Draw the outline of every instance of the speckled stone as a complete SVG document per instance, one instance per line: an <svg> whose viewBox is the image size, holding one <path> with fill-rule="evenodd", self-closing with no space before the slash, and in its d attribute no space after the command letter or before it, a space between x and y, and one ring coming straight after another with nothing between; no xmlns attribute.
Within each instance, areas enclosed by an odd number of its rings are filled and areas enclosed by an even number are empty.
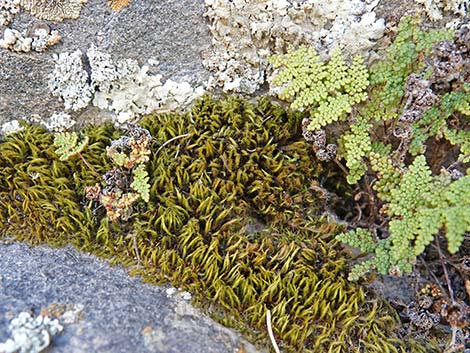
<svg viewBox="0 0 470 353"><path fill-rule="evenodd" d="M208 72L203 68L200 53L210 47L211 36L204 18L204 0L161 0L157 1L139 0L132 0L130 6L116 12L106 5L106 0L89 0L84 6L77 20L65 20L60 23L45 21L52 29L58 31L62 38L60 43L42 53L19 54L0 49L0 125L8 121L36 114L47 117L55 111L63 111L63 103L51 95L47 87L48 75L55 68L51 53L72 52L79 48L84 53L93 42L99 50L109 53L116 59L135 58L141 66L150 58L159 61L156 73L161 73L164 79L184 80L194 84L205 81L209 76ZM21 32L33 26L38 20L25 11L20 11L9 26ZM73 118L87 122L93 117L95 124L110 115L91 106L80 113L74 114ZM2 36L4 28L0 28Z"/></svg>
<svg viewBox="0 0 470 353"><path fill-rule="evenodd" d="M126 270L119 267L111 267L107 262L90 255L80 253L69 247L58 249L45 246L33 247L20 243L7 244L0 240L0 342L4 342L9 338L8 323L22 311L32 311L35 316L43 312L54 312L54 308L59 308L63 306L80 307L80 316L72 320L65 320L59 315L58 319L64 330L53 338L49 353L126 353L130 352L149 353L180 353L184 352L199 353L235 353L239 352L254 353L260 352L242 339L240 335L216 323L191 305L188 293L178 291L168 286L154 286L142 283L139 278L128 276Z"/></svg>

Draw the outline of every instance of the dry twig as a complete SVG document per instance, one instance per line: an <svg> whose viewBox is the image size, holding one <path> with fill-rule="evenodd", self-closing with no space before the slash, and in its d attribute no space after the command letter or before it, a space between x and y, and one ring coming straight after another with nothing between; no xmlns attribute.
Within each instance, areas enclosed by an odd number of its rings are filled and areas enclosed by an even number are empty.
<svg viewBox="0 0 470 353"><path fill-rule="evenodd" d="M276 353L280 353L280 351L276 342L274 336L272 329L271 320L271 313L269 309L268 309L266 313L266 319L267 327L270 339L271 339L271 342Z"/></svg>
<svg viewBox="0 0 470 353"><path fill-rule="evenodd" d="M155 155L157 155L161 149L165 147L168 144L177 139L186 137L190 135L191 134L187 133L185 134L179 135L172 138L163 143L157 150L155 153Z"/></svg>

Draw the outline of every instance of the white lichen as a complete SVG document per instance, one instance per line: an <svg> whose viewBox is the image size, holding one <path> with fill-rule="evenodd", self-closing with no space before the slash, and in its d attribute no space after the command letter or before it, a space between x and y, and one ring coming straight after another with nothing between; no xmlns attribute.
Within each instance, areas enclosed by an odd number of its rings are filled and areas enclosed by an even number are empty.
<svg viewBox="0 0 470 353"><path fill-rule="evenodd" d="M55 132L61 132L65 131L69 129L75 125L76 121L71 118L71 115L65 112L54 112L47 120L43 121L43 126L50 131Z"/></svg>
<svg viewBox="0 0 470 353"><path fill-rule="evenodd" d="M470 9L470 0L415 0L416 2L425 5L425 10L430 20L434 21L439 20L443 18L443 11L447 11L451 12L456 15L461 16L465 16L469 13Z"/></svg>
<svg viewBox="0 0 470 353"><path fill-rule="evenodd" d="M83 318L84 306L83 304L69 304L67 305L66 306L66 310L59 316L60 320L63 324L72 324L77 322Z"/></svg>
<svg viewBox="0 0 470 353"><path fill-rule="evenodd" d="M65 112L55 112L48 118L43 118L37 114L33 114L26 120L32 123L41 125L49 131L54 132L63 132L73 127L77 122L71 118L71 115Z"/></svg>
<svg viewBox="0 0 470 353"><path fill-rule="evenodd" d="M333 47L339 46L347 57L357 54L367 54L377 39L382 36L385 26L383 19L376 19L374 9L378 1L347 0L323 1L319 0L205 0L207 9L205 16L210 20L210 29L213 36L212 51L205 53L203 64L210 70L214 72L216 85L222 87L224 91L233 91L251 94L266 81L267 58L273 54L281 54L302 44L311 45L323 56L327 56Z"/></svg>
<svg viewBox="0 0 470 353"><path fill-rule="evenodd" d="M78 322L84 318L84 311L85 307L83 304L77 303L61 304L63 303L53 303L45 307L41 307L40 315L45 316L52 318L58 319L60 323L65 324L73 324Z"/></svg>
<svg viewBox="0 0 470 353"><path fill-rule="evenodd" d="M91 102L94 106L114 112L116 116L116 122L123 123L139 115L155 112L180 111L190 106L193 101L204 93L204 88L200 86L194 88L187 82L176 82L172 80L162 81L162 74L151 74L149 65L140 66L137 61L130 59L125 59L114 61L111 56L98 50L95 46L91 46L86 54L91 73L84 72L80 50L72 54L63 53L56 62L56 67L51 76L50 87L53 94L63 98L66 109L79 110Z"/></svg>
<svg viewBox="0 0 470 353"><path fill-rule="evenodd" d="M12 120L3 124L2 125L0 130L1 134L2 135L6 135L18 132L24 129L24 127L20 125L19 121L15 119L16 120Z"/></svg>
<svg viewBox="0 0 470 353"><path fill-rule="evenodd" d="M82 52L78 49L72 53L65 52L55 56L55 67L51 75L48 83L51 93L55 96L62 98L64 102L65 109L79 110L87 106L91 101L93 97L93 91L88 81L89 77L88 73L84 68L82 60Z"/></svg>
<svg viewBox="0 0 470 353"><path fill-rule="evenodd" d="M16 13L20 12L19 11L20 0L0 0L0 27L9 25L12 21Z"/></svg>
<svg viewBox="0 0 470 353"><path fill-rule="evenodd" d="M19 31L12 29L6 28L3 35L3 39L0 39L0 48L8 49L12 51L19 52L27 52L31 51L31 47L33 39L28 37L24 37Z"/></svg>
<svg viewBox="0 0 470 353"><path fill-rule="evenodd" d="M40 315L35 318L28 312L21 312L17 317L12 320L9 325L9 330L12 336L8 340L0 344L0 352L5 353L38 353L43 351L50 345L52 338L61 332L63 328L56 319L51 320L49 317Z"/></svg>
<svg viewBox="0 0 470 353"><path fill-rule="evenodd" d="M172 298L181 299L186 301L190 301L192 298L192 297L191 293L187 291L183 291L181 288L177 288L170 286L170 287L166 289L166 297L168 298Z"/></svg>
<svg viewBox="0 0 470 353"><path fill-rule="evenodd" d="M176 82L171 80L161 83L162 75L157 75L150 74L148 65L139 66L136 60L126 59L114 62L109 54L99 52L95 46L91 46L87 53L91 70L91 84L95 91L93 103L97 107L115 112L118 116L118 121L123 122L135 116L155 112L182 110L191 104L194 99L200 96L204 91L202 87L192 88L188 82Z"/></svg>
<svg viewBox="0 0 470 353"><path fill-rule="evenodd" d="M3 39L0 39L0 48L7 49L16 52L29 52L33 50L37 52L41 52L47 49L47 48L56 44L62 39L57 30L51 31L48 26L39 26L25 34L23 34L16 30L9 28L4 29Z"/></svg>

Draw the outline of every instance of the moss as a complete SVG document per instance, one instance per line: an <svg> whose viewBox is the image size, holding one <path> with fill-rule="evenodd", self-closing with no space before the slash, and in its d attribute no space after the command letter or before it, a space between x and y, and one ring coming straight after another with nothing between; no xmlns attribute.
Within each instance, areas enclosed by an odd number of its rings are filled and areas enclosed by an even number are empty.
<svg viewBox="0 0 470 353"><path fill-rule="evenodd" d="M58 159L53 144L54 136L42 128L30 126L14 135L8 136L0 146L0 209L1 230L3 234L12 233L16 238L27 240L34 243L45 241L55 244L73 243L80 246L89 241L91 225L89 210L82 207L82 197L81 193L84 185L96 180L96 176L84 166L79 158L71 162L63 162ZM108 131L104 126L93 131L89 131L90 143L83 155L94 165L98 171L106 170L109 164L100 157L100 153L109 141L109 137L105 137ZM80 238L70 238L71 234L81 233Z"/></svg>
<svg viewBox="0 0 470 353"><path fill-rule="evenodd" d="M40 128L30 126L0 143L0 181L0 235L14 234L18 239L56 244L70 243L121 264L134 265L132 272L143 275L151 283L168 282L191 291L198 302L222 322L240 329L255 342L269 346L265 320L266 310L271 309L274 333L284 352L361 352L365 346L368 352L397 352L409 350L392 332L398 321L391 311L376 300L367 299L362 288L346 279L346 260L340 252L334 237L343 228L324 217L323 201L312 181L325 173L316 161L311 149L301 136L301 113L289 113L263 99L255 106L235 97L220 100L205 97L196 103L190 113L148 116L141 122L154 138L148 168L150 179L149 201L139 203L127 222L110 222L103 208L85 200L84 187L100 181L78 157L64 162L52 151L53 136ZM108 125L88 129L89 145L80 154L102 175L113 166L106 156L106 146L120 134ZM340 178L329 171L329 178Z"/></svg>

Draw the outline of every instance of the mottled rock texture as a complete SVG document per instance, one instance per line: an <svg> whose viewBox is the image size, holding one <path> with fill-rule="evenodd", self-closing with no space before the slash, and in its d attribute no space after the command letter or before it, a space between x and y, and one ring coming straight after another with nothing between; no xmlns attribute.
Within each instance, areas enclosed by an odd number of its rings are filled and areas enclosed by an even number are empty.
<svg viewBox="0 0 470 353"><path fill-rule="evenodd" d="M18 243L8 244L0 241L0 343L9 338L8 322L22 311L32 311L36 316L41 312L51 312L60 305L74 306L83 309L76 319L67 321L59 317L64 327L63 332L53 338L49 353L119 353L138 352L179 353L183 352L200 353L226 353L241 352L254 353L259 352L231 331L214 322L192 306L182 293L177 290L143 284L138 277L129 277L126 271L118 267L111 268L106 262L89 255L79 253L70 247L55 249L43 246L31 248L27 245Z"/></svg>
<svg viewBox="0 0 470 353"><path fill-rule="evenodd" d="M200 52L210 47L210 34L204 18L204 0L161 0L157 1L133 0L128 6L115 13L103 0L89 0L84 6L78 19L67 19L60 23L45 21L53 30L57 30L63 39L60 43L41 53L32 52L19 54L4 49L0 50L0 123L37 114L48 117L55 111L62 111L64 107L62 102L52 96L47 86L48 76L54 69L53 53L72 52L79 48L84 53L93 43L100 50L111 54L116 60L127 58L136 59L141 66L149 59L157 60L159 65L151 69L163 75L164 80L169 78L197 83L206 80L209 73L203 68ZM15 16L9 27L24 32L39 21L28 12L23 10ZM82 121L101 121L100 117L106 117L106 113L91 107L79 113ZM5 27L0 27L2 37Z"/></svg>

